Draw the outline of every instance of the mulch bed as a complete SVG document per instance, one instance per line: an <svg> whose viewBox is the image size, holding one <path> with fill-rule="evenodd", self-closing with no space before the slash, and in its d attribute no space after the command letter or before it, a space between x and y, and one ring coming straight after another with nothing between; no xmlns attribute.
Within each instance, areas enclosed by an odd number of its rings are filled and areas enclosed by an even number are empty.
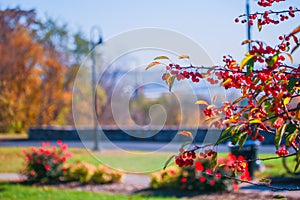
<svg viewBox="0 0 300 200"><path fill-rule="evenodd" d="M124 177L120 183L106 184L102 185L96 184L84 184L77 182L65 182L50 184L34 184L35 186L42 187L53 187L61 189L70 189L79 191L83 191L102 192L114 194L124 194L126 195L137 194L145 196L168 197L174 197L190 199L217 200L215 199L230 200L251 200L249 199L258 200L273 199L274 193L270 191L248 190L241 190L236 192L226 193L209 193L201 194L194 192L178 190L164 189L155 189L149 188L149 177L145 176L131 174ZM300 193L294 193L294 195L286 194L288 200L296 200L300 198ZM285 195L284 192L281 194Z"/></svg>

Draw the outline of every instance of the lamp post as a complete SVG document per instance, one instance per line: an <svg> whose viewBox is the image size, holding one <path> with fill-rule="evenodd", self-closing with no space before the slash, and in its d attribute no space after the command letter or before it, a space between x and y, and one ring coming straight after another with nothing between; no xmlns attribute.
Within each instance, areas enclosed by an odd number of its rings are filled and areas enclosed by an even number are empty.
<svg viewBox="0 0 300 200"><path fill-rule="evenodd" d="M100 150L99 144L98 141L98 128L97 111L98 107L97 104L96 89L97 85L96 80L96 62L95 53L94 51L96 46L102 44L103 40L102 37L102 33L101 29L97 28L98 27L93 27L90 32L90 47L92 63L91 68L91 76L92 96L92 101L93 125L93 135L94 145L93 150L98 151L96 150Z"/></svg>
<svg viewBox="0 0 300 200"><path fill-rule="evenodd" d="M247 18L247 22L249 22L250 8L250 4L249 0L246 0L246 10ZM251 25L250 27L249 23L247 23L247 39L250 40L251 40ZM248 51L252 50L251 49L251 44L249 41L248 46Z"/></svg>

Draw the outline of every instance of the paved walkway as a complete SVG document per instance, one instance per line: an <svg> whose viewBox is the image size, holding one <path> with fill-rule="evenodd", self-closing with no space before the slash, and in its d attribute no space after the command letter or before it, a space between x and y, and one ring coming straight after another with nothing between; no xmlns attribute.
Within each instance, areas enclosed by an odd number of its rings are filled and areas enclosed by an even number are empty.
<svg viewBox="0 0 300 200"><path fill-rule="evenodd" d="M240 188L240 192L243 193L256 193L258 192L263 195L273 195L280 194L286 197L291 197L295 199L299 198L300 200L300 191L275 191L277 192L271 191L265 187L261 187L255 186L248 184L241 184ZM141 189L148 188L150 183L150 177L145 175L135 174L125 174L123 177L121 182L123 186L130 187L128 191L133 191L136 189ZM25 179L23 175L15 173L0 173L0 181L21 181ZM103 185L104 189L110 189L104 187L110 187L109 185L107 186ZM286 184L282 185L280 186L282 187L286 187ZM298 187L294 185L293 185L293 187ZM300 182L299 184L298 188L299 186L300 188ZM279 186L281 185L277 185L275 186ZM121 189L123 188L118 188Z"/></svg>

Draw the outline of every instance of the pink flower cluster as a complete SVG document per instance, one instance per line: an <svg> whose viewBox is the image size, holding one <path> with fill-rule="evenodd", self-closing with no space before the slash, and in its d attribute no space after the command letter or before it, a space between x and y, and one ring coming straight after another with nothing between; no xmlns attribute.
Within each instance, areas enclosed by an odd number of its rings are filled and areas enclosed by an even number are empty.
<svg viewBox="0 0 300 200"><path fill-rule="evenodd" d="M57 145L53 145L49 142L42 142L40 147L30 147L29 150L23 148L23 153L25 154L26 168L26 173L29 179L40 181L40 179L48 179L57 178L62 175L63 170L62 165L67 159L72 157L72 154L68 150L68 145L64 143L60 140L58 140Z"/></svg>
<svg viewBox="0 0 300 200"><path fill-rule="evenodd" d="M229 153L228 157L219 159L218 162L218 167L214 170L211 169L210 163L210 159L199 159L195 160L194 165L189 167L183 167L184 172L180 178L180 188L185 190L191 188L191 189L214 190L228 190L227 186L231 188L230 190L238 190L238 183L233 179L229 178L234 177L244 180L251 180L248 169L248 163L243 160L245 159L241 156L235 156Z"/></svg>

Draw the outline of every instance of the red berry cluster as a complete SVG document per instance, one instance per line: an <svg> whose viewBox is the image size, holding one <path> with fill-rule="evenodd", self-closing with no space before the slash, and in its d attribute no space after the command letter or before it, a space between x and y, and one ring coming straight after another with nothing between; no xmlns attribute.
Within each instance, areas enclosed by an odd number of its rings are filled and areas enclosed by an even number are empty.
<svg viewBox="0 0 300 200"><path fill-rule="evenodd" d="M183 167L192 166L194 163L194 159L196 158L196 154L195 151L187 151L185 152L184 152L176 156L175 161L175 162L179 167Z"/></svg>
<svg viewBox="0 0 300 200"><path fill-rule="evenodd" d="M273 3L277 3L285 1L286 0L260 0L256 3L260 6L265 7L269 7L273 5Z"/></svg>
<svg viewBox="0 0 300 200"><path fill-rule="evenodd" d="M204 152L200 152L200 157L206 158L207 157L213 156L216 152L214 150L210 149L208 150L204 150Z"/></svg>
<svg viewBox="0 0 300 200"><path fill-rule="evenodd" d="M186 151L182 153L181 153L175 157L175 162L179 167L183 167L192 166L194 164L194 160L197 158L196 154L194 150L190 150L192 151ZM208 149L201 152L200 151L199 157L206 158L212 156L216 153L214 150L210 149L208 151Z"/></svg>
<svg viewBox="0 0 300 200"><path fill-rule="evenodd" d="M253 26L254 25L254 21L257 20L257 24L259 28L260 27L264 25L271 24L277 25L278 24L291 18L295 17L295 13L300 11L298 8L289 7L289 9L284 11L277 12L273 11L266 11L261 13L257 12L258 13L250 14L247 18L247 15L242 15L235 19L234 21L237 23L241 22L242 23L248 23L249 26Z"/></svg>
<svg viewBox="0 0 300 200"><path fill-rule="evenodd" d="M281 157L289 154L289 153L285 146L283 144L276 152L277 155Z"/></svg>
<svg viewBox="0 0 300 200"><path fill-rule="evenodd" d="M238 159L236 159L236 156L232 155L230 155L231 163L227 166L231 169L237 170L235 171L244 173L247 169L248 171L248 164L244 159L242 156L238 156Z"/></svg>
<svg viewBox="0 0 300 200"><path fill-rule="evenodd" d="M262 142L266 139L265 138L263 135L259 134L255 137L256 136L252 136L251 140L252 139L253 140L257 140L261 142Z"/></svg>

